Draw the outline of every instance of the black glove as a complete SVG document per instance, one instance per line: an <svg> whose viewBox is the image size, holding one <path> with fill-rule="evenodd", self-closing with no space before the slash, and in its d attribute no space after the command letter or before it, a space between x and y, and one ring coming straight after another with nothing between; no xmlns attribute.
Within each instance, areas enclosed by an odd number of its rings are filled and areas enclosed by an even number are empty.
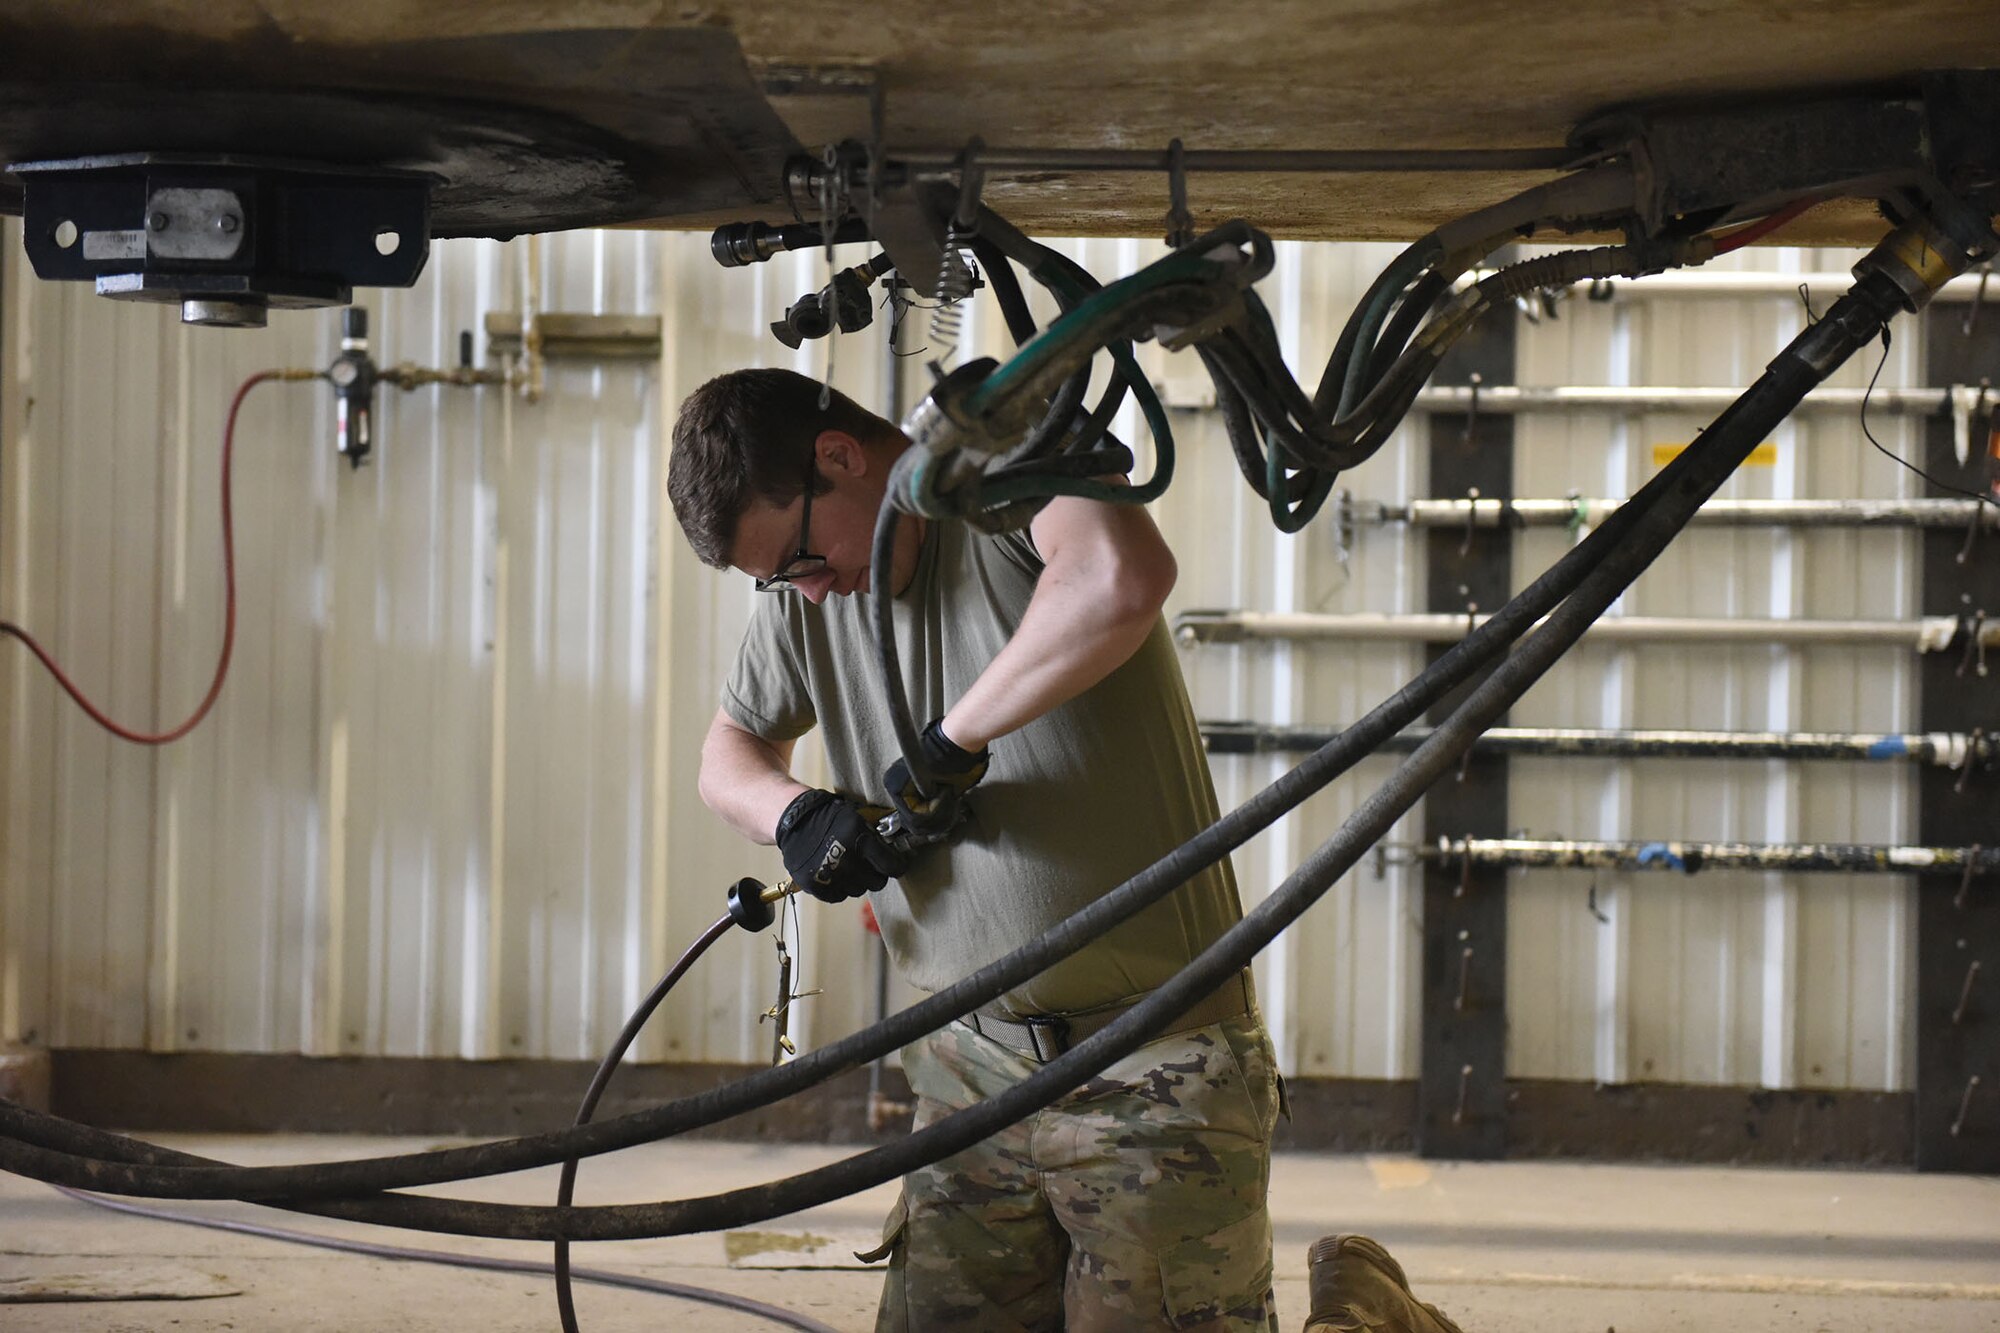
<svg viewBox="0 0 2000 1333"><path fill-rule="evenodd" d="M792 880L817 899L829 902L843 901L882 888L888 877L902 874L908 865L876 832L872 821L856 803L823 788L803 792L787 806L776 826L775 839Z"/></svg>
<svg viewBox="0 0 2000 1333"><path fill-rule="evenodd" d="M893 805L918 829L949 827L965 794L985 776L990 765L990 747L974 753L966 751L944 734L940 719L927 724L920 736L921 753L934 778L930 798L920 798L905 760L899 757L887 770L883 779Z"/></svg>

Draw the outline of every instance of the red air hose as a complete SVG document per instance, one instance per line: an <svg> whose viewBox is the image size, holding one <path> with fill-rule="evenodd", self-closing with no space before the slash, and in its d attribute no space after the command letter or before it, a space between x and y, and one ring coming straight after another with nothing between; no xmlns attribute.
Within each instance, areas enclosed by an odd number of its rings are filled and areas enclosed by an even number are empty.
<svg viewBox="0 0 2000 1333"><path fill-rule="evenodd" d="M1797 201L1759 220L1750 223L1716 238L1715 255L1725 254L1763 238L1787 224L1823 200L1816 198L1810 198Z"/></svg>
<svg viewBox="0 0 2000 1333"><path fill-rule="evenodd" d="M192 714L177 727L160 733L138 732L118 724L88 699L50 654L28 631L9 621L0 620L0 633L22 641L76 704L104 729L122 740L141 745L163 745L184 737L207 716L220 694L232 656L237 619L237 607L234 563L231 470L236 422L242 403L253 387L270 380L305 378L313 373L271 370L251 375L236 391L227 413L221 456L221 521L225 591L225 622L221 652L208 690Z"/></svg>

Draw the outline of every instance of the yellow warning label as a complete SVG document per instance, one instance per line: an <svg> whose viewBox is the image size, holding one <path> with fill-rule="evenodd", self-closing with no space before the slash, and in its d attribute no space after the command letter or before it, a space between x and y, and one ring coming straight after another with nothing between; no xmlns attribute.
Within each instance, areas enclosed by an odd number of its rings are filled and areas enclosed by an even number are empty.
<svg viewBox="0 0 2000 1333"><path fill-rule="evenodd" d="M1762 467L1776 466L1778 455L1775 441L1766 441L1755 448L1745 461L1745 466ZM1684 443L1657 443L1652 446L1652 461L1654 468L1663 467L1681 454L1688 446Z"/></svg>

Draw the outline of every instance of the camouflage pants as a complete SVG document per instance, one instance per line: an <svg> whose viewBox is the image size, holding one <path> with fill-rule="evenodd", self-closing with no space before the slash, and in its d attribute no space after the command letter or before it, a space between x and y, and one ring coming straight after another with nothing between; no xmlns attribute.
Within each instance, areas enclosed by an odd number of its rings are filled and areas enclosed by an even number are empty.
<svg viewBox="0 0 2000 1333"><path fill-rule="evenodd" d="M1275 1333L1270 1224L1266 1198L1279 1091L1273 1049L1255 1013L1155 1040L1055 1104L966 1151L904 1179L903 1194L884 1234L889 1262L877 1333L926 1333L938 1329L1088 1333L1156 1329ZM904 1065L917 1100L916 1127L1000 1093L1038 1067L1030 1060L956 1022L905 1050Z"/></svg>

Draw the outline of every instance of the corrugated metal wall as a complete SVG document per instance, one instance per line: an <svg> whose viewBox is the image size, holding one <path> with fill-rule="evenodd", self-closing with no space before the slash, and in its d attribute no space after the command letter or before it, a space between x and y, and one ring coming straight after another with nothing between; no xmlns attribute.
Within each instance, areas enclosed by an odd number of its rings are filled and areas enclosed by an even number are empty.
<svg viewBox="0 0 2000 1333"><path fill-rule="evenodd" d="M824 370L826 344L787 354L764 329L795 296L824 282L822 261L803 256L725 273L696 236L585 232L544 239L543 310L665 314L660 362L552 363L541 404L492 389L383 390L376 461L354 474L333 457L324 385L266 386L245 406L236 476L242 622L236 664L216 715L185 742L154 753L112 742L67 704L18 648L4 649L0 1033L55 1045L457 1056L592 1057L738 874L778 872L773 852L741 846L695 799L696 751L753 595L686 553L663 498L665 445L673 404L709 374L750 362ZM115 304L28 276L6 232L0 611L33 627L119 717L147 722L181 715L204 687L222 623L214 479L226 395L252 369L329 361L338 317L279 314L264 334L182 330L170 312ZM1905 881L1741 875L1666 879L1535 872L1512 884L1510 1072L1530 1077L1906 1088L1909 891ZM1180 479L1156 509L1183 568L1172 609L1416 610L1421 546L1399 528L1363 529L1343 552L1326 524L1280 537L1238 477L1194 360L1147 350L1181 439ZM1511 822L1547 835L1895 840L1909 827L1907 775L1886 767L1515 760ZM1898 651L1585 649L1514 712L1521 724L1895 729L1910 721L1913 663ZM1259 964L1287 1070L1308 1076L1413 1077L1417 1062L1418 879L1406 865L1357 870ZM1914 540L1903 533L1693 532L1627 600L1644 613L1902 617L1913 609ZM1521 382L1743 385L1804 318L1796 300L1620 300L1521 329ZM1310 724L1352 720L1420 664L1413 645L1198 647L1183 659L1201 716ZM520 302L525 245L444 244L412 292L370 292L378 360L450 364L459 330ZM767 1055L775 973L771 937L727 939L654 1023L647 1058L732 1061ZM1651 445L1689 437L1699 420L1605 414L1519 419L1517 495L1626 494L1652 471ZM1310 382L1388 246L1284 246L1268 291L1291 357ZM1899 495L1906 482L1844 416L1814 416L1779 433L1777 466L1745 471L1733 494L1787 496ZM801 1043L857 1027L872 1009L874 947L851 912L806 906L802 989L826 988L794 1010ZM1237 857L1247 899L1260 897L1390 769L1372 759ZM1424 491L1420 450L1393 446L1349 479L1358 497L1397 502ZM866 404L884 401L885 357L873 334L837 340L835 381ZM1218 758L1225 806L1280 772L1279 758ZM1068 248L1099 274L1130 272L1157 246L1089 241ZM1559 530L1518 537L1521 582L1560 552ZM1881 377L1904 384L1916 362L1912 325ZM1744 265L1798 264L1788 251L1760 251ZM977 340L997 350L997 320L981 311ZM1906 427L1885 416L1876 433L1901 448Z"/></svg>
<svg viewBox="0 0 2000 1333"><path fill-rule="evenodd" d="M701 568L682 548L663 499L669 407L708 374L778 350L763 329L811 273L804 259L737 276L714 268L702 238L602 231L546 239L539 307L568 312L673 313L661 362L551 363L545 400L531 406L498 389L381 390L375 458L354 472L333 455L330 392L321 384L263 386L244 405L235 475L241 625L231 677L214 715L184 742L155 752L112 741L69 704L17 646L0 674L6 724L4 1032L56 1045L479 1057L593 1055L683 944L718 914L728 881L777 869L774 855L727 842L693 795L696 752L751 594ZM8 238L2 607L37 633L116 717L147 727L183 716L207 685L224 615L216 486L223 411L235 384L260 367L326 365L337 346L337 313L275 314L267 332L184 330L167 309L109 303L74 285L33 282ZM444 243L416 290L368 293L377 359L447 366L487 310L519 308L525 244ZM687 1060L744 1060L769 1047L752 1020L770 1002L769 940L729 940L656 1024L647 1053ZM808 967L867 960L857 923L809 916ZM854 339L842 344L842 385L871 398L881 358ZM838 986L799 1019L859 1024L862 994Z"/></svg>
<svg viewBox="0 0 2000 1333"><path fill-rule="evenodd" d="M1510 1073L1540 1077L1879 1089L1909 1087L1911 885L1906 877L1708 873L1690 878L1564 872L1513 873L1510 906ZM1904 766L1703 761L1522 761L1512 766L1510 821L1540 837L1902 842L1913 832L1914 778ZM1682 727L1725 730L1898 730L1914 724L1915 656L1906 649L1584 645L1513 712L1520 726ZM1686 532L1623 601L1628 614L1897 619L1916 615L1917 535L1897 530L1714 528ZM1519 376L1523 384L1746 386L1809 318L1801 297L1647 299L1642 285L1606 305L1572 299L1560 319L1521 328ZM1688 441L1705 416L1586 413L1517 419L1518 495L1631 494L1655 469L1654 446ZM1722 494L1739 498L1893 497L1915 494L1912 475L1870 449L1854 413L1795 414L1774 436L1775 461L1744 467ZM1716 268L1844 270L1856 254L1770 250L1723 260ZM1901 321L1880 378L1883 387L1911 383L1919 361L1915 321ZM1544 528L1517 537L1517 578L1523 582L1557 556L1568 537ZM1915 426L1878 412L1869 424L1886 446L1914 457ZM1856 357L1831 383L1861 389L1879 363L1874 349Z"/></svg>

